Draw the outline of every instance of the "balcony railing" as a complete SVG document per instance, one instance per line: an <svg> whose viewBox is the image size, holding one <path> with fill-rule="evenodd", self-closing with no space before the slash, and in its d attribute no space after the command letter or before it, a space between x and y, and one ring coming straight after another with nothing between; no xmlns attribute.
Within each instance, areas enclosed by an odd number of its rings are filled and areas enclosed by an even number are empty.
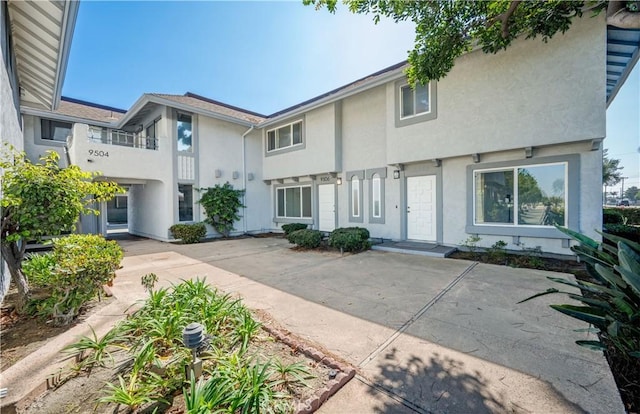
<svg viewBox="0 0 640 414"><path fill-rule="evenodd" d="M155 137L146 137L139 134L127 132L126 131L106 129L97 127L89 127L88 134L89 141L99 143L110 145L115 145L136 148L155 150L158 150L158 139Z"/></svg>

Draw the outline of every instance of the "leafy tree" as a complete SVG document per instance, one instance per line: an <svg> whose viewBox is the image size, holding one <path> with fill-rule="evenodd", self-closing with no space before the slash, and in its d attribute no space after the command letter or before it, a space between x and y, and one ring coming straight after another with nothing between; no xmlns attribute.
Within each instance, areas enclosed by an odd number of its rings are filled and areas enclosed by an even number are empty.
<svg viewBox="0 0 640 414"><path fill-rule="evenodd" d="M122 190L116 183L93 181L100 173L82 171L77 165L64 168L58 166L59 154L49 150L39 163L33 164L27 159L25 154L6 151L0 160L0 167L3 171L1 187L2 191L1 208L1 251L19 295L18 310L22 310L30 296L29 286L22 270L22 262L28 240L40 241L44 236L54 236L73 229L81 214L99 214L98 210L91 208L94 202L106 201Z"/></svg>
<svg viewBox="0 0 640 414"><path fill-rule="evenodd" d="M520 169L518 172L518 190L519 202L522 204L536 204L543 201L543 193L535 177L530 172L525 169Z"/></svg>
<svg viewBox="0 0 640 414"><path fill-rule="evenodd" d="M528 38L540 37L545 42L559 32L564 33L569 29L573 19L581 16L586 12L593 16L607 9L607 24L625 28L640 28L640 14L632 1L563 1L559 0L543 1L510 1L500 0L478 1L453 0L449 1L369 0L343 0L351 12L361 14L372 14L376 23L383 17L388 17L397 22L409 20L415 23L416 36L414 49L409 52L408 62L410 66L407 72L409 82L425 84L429 81L441 79L450 71L458 57L478 46L486 53L496 53L510 46L514 39L522 35ZM305 5L313 4L318 9L326 6L330 12L335 12L338 0L302 0Z"/></svg>
<svg viewBox="0 0 640 414"><path fill-rule="evenodd" d="M632 186L625 190L625 197L631 201L637 200L640 196L640 189L636 186Z"/></svg>
<svg viewBox="0 0 640 414"><path fill-rule="evenodd" d="M240 190L234 189L232 185L227 182L223 185L217 184L213 187L198 189L204 193L198 202L203 206L206 216L205 222L210 225L219 233L225 237L229 236L230 232L234 229L233 224L241 217L238 213L239 209L244 206L241 199L243 197L245 190Z"/></svg>
<svg viewBox="0 0 640 414"><path fill-rule="evenodd" d="M604 149L603 154L603 178L603 184L606 186L613 186L620 182L622 178L622 174L621 171L624 167L619 166L621 160L617 159L612 159L608 158L608 149Z"/></svg>

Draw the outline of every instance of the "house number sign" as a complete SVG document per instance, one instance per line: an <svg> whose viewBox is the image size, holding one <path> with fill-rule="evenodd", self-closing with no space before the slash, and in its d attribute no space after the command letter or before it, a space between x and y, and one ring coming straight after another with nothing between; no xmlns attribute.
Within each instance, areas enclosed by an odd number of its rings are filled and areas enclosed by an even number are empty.
<svg viewBox="0 0 640 414"><path fill-rule="evenodd" d="M88 153L90 156L101 157L109 157L109 155L108 151L96 150L90 149L89 148Z"/></svg>
<svg viewBox="0 0 640 414"><path fill-rule="evenodd" d="M320 178L320 181L323 182L328 182L332 179L331 178L330 176L324 176Z"/></svg>

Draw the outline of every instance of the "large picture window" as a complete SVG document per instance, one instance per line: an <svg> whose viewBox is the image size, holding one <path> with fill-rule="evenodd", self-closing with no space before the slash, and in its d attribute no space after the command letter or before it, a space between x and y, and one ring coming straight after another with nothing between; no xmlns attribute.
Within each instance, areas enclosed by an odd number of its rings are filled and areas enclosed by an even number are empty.
<svg viewBox="0 0 640 414"><path fill-rule="evenodd" d="M267 131L267 150L268 152L291 147L302 144L303 140L302 135L302 121L298 121L293 123L282 126L278 128Z"/></svg>
<svg viewBox="0 0 640 414"><path fill-rule="evenodd" d="M193 186L185 184L178 184L178 200L179 220L180 222L189 221L193 221Z"/></svg>
<svg viewBox="0 0 640 414"><path fill-rule="evenodd" d="M479 225L540 226L567 225L567 163L556 163L505 168L490 170L479 170L474 172L474 224Z"/></svg>
<svg viewBox="0 0 640 414"><path fill-rule="evenodd" d="M63 122L54 120L42 119L41 122L41 138L44 140L49 140L61 142L67 142L67 137L71 135L72 124L68 122Z"/></svg>
<svg viewBox="0 0 640 414"><path fill-rule="evenodd" d="M277 199L277 217L284 218L312 218L311 186L296 186L294 187L284 187L276 189Z"/></svg>

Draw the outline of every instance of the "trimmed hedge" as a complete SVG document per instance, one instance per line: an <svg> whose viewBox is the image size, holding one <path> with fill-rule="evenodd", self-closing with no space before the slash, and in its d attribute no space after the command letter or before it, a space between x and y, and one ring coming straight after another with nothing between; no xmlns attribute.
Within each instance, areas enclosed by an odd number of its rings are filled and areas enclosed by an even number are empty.
<svg viewBox="0 0 640 414"><path fill-rule="evenodd" d="M368 250L371 246L369 241L370 233L366 228L354 227L349 227L347 228L339 228L334 230L330 235L328 241L329 246L348 252Z"/></svg>
<svg viewBox="0 0 640 414"><path fill-rule="evenodd" d="M307 229L307 224L299 223L291 223L287 224L283 224L281 227L284 232L285 237L291 233L298 230Z"/></svg>
<svg viewBox="0 0 640 414"><path fill-rule="evenodd" d="M631 226L627 225L619 224L607 224L603 226L604 232L610 234L622 237L635 242L640 242L640 227Z"/></svg>
<svg viewBox="0 0 640 414"><path fill-rule="evenodd" d="M181 239L182 243L186 244L190 244L197 243L206 235L206 226L202 223L196 223L192 224L176 224L170 227L170 231L172 235L175 239Z"/></svg>
<svg viewBox="0 0 640 414"><path fill-rule="evenodd" d="M624 207L620 208L615 208L609 209L619 212L627 220L626 223L628 225L640 225L640 208L632 207Z"/></svg>
<svg viewBox="0 0 640 414"><path fill-rule="evenodd" d="M603 224L623 224L623 216L621 212L617 209L604 209L603 212Z"/></svg>
<svg viewBox="0 0 640 414"><path fill-rule="evenodd" d="M291 243L299 246L305 248L311 249L319 247L322 239L322 235L320 231L305 228L294 231L286 235L287 240Z"/></svg>
<svg viewBox="0 0 640 414"><path fill-rule="evenodd" d="M69 323L77 316L82 305L98 295L103 285L110 285L115 277L115 271L119 268L123 255L122 250L115 241L105 240L102 236L86 234L82 235L72 235L62 238L53 240L54 247L51 256L55 266L49 280L49 285L52 289L51 296L38 306L41 313L52 317L55 325L64 325Z"/></svg>

